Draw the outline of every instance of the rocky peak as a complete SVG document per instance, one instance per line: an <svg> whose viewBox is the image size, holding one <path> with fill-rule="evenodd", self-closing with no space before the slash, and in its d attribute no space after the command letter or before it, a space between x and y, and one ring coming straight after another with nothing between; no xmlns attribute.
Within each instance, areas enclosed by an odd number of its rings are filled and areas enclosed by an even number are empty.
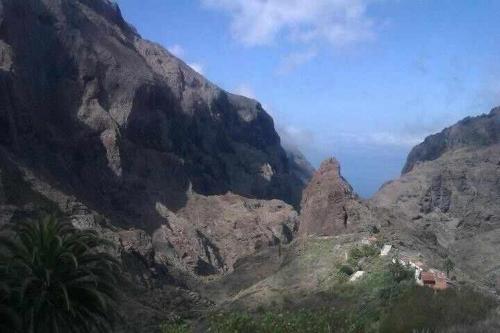
<svg viewBox="0 0 500 333"><path fill-rule="evenodd" d="M414 147L409 154L405 165L402 171L403 174L410 172L416 163L435 160L448 151L466 147L484 147L500 142L500 108L498 107L491 110L490 114L485 114L475 117L468 117L460 121L456 124L443 130L439 133L429 136L420 144Z"/></svg>
<svg viewBox="0 0 500 333"><path fill-rule="evenodd" d="M348 210L351 201L355 200L355 195L352 188L345 179L341 176L339 163L334 157L322 162L320 167L314 174L306 189L304 190L301 205L301 211L299 233L301 235L318 235L322 236L338 234L352 231L353 227L349 220L349 214Z"/></svg>

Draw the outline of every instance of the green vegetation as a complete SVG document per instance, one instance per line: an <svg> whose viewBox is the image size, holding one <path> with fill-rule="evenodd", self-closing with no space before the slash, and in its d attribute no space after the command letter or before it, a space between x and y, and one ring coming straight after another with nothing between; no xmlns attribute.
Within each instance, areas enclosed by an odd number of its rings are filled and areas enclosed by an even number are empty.
<svg viewBox="0 0 500 333"><path fill-rule="evenodd" d="M413 279L415 275L415 270L402 265L397 261L395 263L391 262L389 265L389 270L392 276L392 277L396 282L409 281Z"/></svg>
<svg viewBox="0 0 500 333"><path fill-rule="evenodd" d="M449 273L454 269L455 265L453 261L448 257L445 260L444 265L446 272L447 276L449 276Z"/></svg>
<svg viewBox="0 0 500 333"><path fill-rule="evenodd" d="M160 325L160 332L163 333L186 333L191 332L191 329L190 329L188 324L184 322L179 320L180 321L168 322L164 323Z"/></svg>
<svg viewBox="0 0 500 333"><path fill-rule="evenodd" d="M462 326L466 327L486 317L494 303L492 299L487 298L469 289L449 290L437 293L429 288L407 285L403 287L377 286L372 294L359 290L353 290L351 295L346 294L342 295L344 301L353 302L337 308L325 307L308 310L291 310L279 311L271 310L263 314L252 314L237 312L223 313L212 316L209 320L209 332L224 333L234 332L245 333L261 332L265 333L298 332L413 332L429 332L440 331L453 326ZM381 275L377 277L361 289L372 286L380 281ZM166 332L190 332L186 327L184 331L163 331ZM354 299L359 296L367 296L367 298Z"/></svg>
<svg viewBox="0 0 500 333"><path fill-rule="evenodd" d="M437 293L429 288L416 286L414 280L414 271L398 263L388 262L387 258L369 257L369 270L364 277L355 283L339 282L327 291L308 296L300 303L300 307L272 306L265 308L260 307L260 311L250 313L240 312L225 312L212 315L205 324L209 332L223 333L228 332L262 332L266 333L297 332L387 332L438 331L457 325L470 325L487 317L496 304L494 300L470 289L451 289ZM350 266L345 265L339 270L347 274ZM373 252L366 248L360 252L365 254ZM360 253L358 248L354 253Z"/></svg>
<svg viewBox="0 0 500 333"><path fill-rule="evenodd" d="M1 330L7 332L31 332L35 333L56 332L112 332L114 322L118 317L116 302L118 297L117 286L119 281L120 265L112 256L99 250L111 244L99 238L95 232L87 230L83 231L75 229L71 224L60 222L52 217L44 217L35 221L27 220L12 224L3 229L0 239L0 304Z"/></svg>
<svg viewBox="0 0 500 333"><path fill-rule="evenodd" d="M354 269L350 266L346 264L343 264L339 269L339 273L344 274L348 276L350 276L354 273Z"/></svg>
<svg viewBox="0 0 500 333"><path fill-rule="evenodd" d="M465 327L471 325L480 320L485 319L496 304L494 300L484 296L469 288L451 289L435 293L432 289L413 286L402 293L393 301L386 311L389 315L385 315L381 321L380 326L380 331L384 332L439 331L452 326L459 327Z"/></svg>
<svg viewBox="0 0 500 333"><path fill-rule="evenodd" d="M352 263L357 263L360 259L364 258L368 258L377 256L380 252L380 251L376 246L368 245L363 245L361 246L357 246L352 248L349 253L349 262Z"/></svg>
<svg viewBox="0 0 500 333"><path fill-rule="evenodd" d="M209 332L223 333L227 332L250 333L260 332L267 333L302 333L332 332L335 326L331 326L341 319L332 311L314 311L300 310L291 312L269 312L261 316L256 319L248 314L236 312L232 313L214 315L210 320L210 325Z"/></svg>

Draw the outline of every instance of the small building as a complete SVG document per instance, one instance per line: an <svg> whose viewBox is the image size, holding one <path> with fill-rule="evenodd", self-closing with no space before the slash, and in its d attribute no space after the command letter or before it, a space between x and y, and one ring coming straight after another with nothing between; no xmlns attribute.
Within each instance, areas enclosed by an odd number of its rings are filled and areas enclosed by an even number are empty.
<svg viewBox="0 0 500 333"><path fill-rule="evenodd" d="M420 280L421 284L420 282L419 284L433 288L435 290L444 290L448 288L448 280L445 274L442 272L430 269L432 270L428 271L421 272L419 281L417 279L417 284Z"/></svg>
<svg viewBox="0 0 500 333"><path fill-rule="evenodd" d="M365 272L363 271L357 271L350 277L349 281L352 282L356 281L357 280L363 276Z"/></svg>
<svg viewBox="0 0 500 333"><path fill-rule="evenodd" d="M391 250L392 249L392 245L386 244L385 244L381 250L380 255L381 256L387 256Z"/></svg>
<svg viewBox="0 0 500 333"><path fill-rule="evenodd" d="M434 286L436 283L436 278L434 273L425 271L427 272L422 272L420 275L420 279L422 282L424 286L434 287Z"/></svg>

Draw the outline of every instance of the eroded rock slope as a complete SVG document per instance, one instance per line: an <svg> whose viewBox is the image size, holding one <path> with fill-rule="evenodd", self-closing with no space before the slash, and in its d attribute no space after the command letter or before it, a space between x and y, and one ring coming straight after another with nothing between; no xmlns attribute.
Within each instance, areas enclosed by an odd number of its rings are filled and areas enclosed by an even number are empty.
<svg viewBox="0 0 500 333"><path fill-rule="evenodd" d="M422 246L432 250L442 257L449 256L463 272L469 275L472 279L492 288L500 289L500 141L500 109L493 109L489 114L466 119L438 134L429 137L421 144L414 148L410 154L401 178L387 184L372 198L372 204L378 207L385 208L397 217L394 221L422 242Z"/></svg>

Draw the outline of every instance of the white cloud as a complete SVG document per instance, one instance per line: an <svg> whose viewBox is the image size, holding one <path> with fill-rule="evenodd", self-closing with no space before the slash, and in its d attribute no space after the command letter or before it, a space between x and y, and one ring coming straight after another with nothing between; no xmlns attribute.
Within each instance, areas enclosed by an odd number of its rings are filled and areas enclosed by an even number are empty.
<svg viewBox="0 0 500 333"><path fill-rule="evenodd" d="M227 12L231 18L231 30L234 37L242 43L248 46L271 44L278 36L283 35L291 40L301 42L326 41L336 46L370 39L374 38L374 22L367 14L367 5L371 0L228 0L201 0L205 6Z"/></svg>
<svg viewBox="0 0 500 333"><path fill-rule="evenodd" d="M168 51L174 55L175 56L179 58L183 57L185 53L185 52L184 48L180 45L179 44L175 44L169 47L168 46Z"/></svg>
<svg viewBox="0 0 500 333"><path fill-rule="evenodd" d="M418 135L386 132L373 132L371 133L338 133L330 141L346 144L350 144L374 146L388 146L411 147L423 141L423 140L427 134Z"/></svg>
<svg viewBox="0 0 500 333"><path fill-rule="evenodd" d="M317 53L314 49L301 52L294 52L283 58L277 70L277 74L286 74L291 72L298 67L310 61L316 57Z"/></svg>
<svg viewBox="0 0 500 333"><path fill-rule="evenodd" d="M188 63L188 67L189 66L194 70L200 74L204 74L204 70L203 65L199 64L201 63L196 63L192 62L194 63Z"/></svg>
<svg viewBox="0 0 500 333"><path fill-rule="evenodd" d="M282 146L289 149L294 148L298 148L303 151L308 149L312 144L314 140L314 136L312 132L305 129L301 128L291 125L284 125L276 124L276 130L280 136L281 140Z"/></svg>
<svg viewBox="0 0 500 333"><path fill-rule="evenodd" d="M256 96L254 91L252 88L252 87L245 83L242 83L233 90L234 95L235 94L244 96L249 98L256 99Z"/></svg>
<svg viewBox="0 0 500 333"><path fill-rule="evenodd" d="M315 145L315 139L314 134L312 131L290 123L287 119L286 115L273 109L269 104L262 104L264 109L273 119L276 131L280 137L282 146L288 149L298 149L304 152L312 150Z"/></svg>

